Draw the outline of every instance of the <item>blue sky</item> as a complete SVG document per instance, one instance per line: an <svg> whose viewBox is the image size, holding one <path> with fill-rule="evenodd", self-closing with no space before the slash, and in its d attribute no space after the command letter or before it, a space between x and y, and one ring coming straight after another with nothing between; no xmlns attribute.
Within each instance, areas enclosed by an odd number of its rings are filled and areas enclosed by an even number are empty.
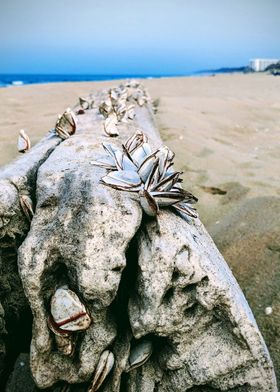
<svg viewBox="0 0 280 392"><path fill-rule="evenodd" d="M251 57L280 57L280 0L108 0L85 0L81 1L65 0L0 0L0 73L31 73L122 74L184 74L197 70L246 65Z"/></svg>

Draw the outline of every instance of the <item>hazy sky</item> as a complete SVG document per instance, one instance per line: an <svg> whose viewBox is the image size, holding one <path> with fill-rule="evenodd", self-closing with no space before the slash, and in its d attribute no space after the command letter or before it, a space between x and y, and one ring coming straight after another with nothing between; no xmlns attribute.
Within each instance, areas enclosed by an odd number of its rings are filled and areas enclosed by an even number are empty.
<svg viewBox="0 0 280 392"><path fill-rule="evenodd" d="M182 74L196 70L218 68L222 66L237 66L246 65L251 57L280 57L280 0L119 0L0 0L0 73L79 73L102 74Z"/></svg>

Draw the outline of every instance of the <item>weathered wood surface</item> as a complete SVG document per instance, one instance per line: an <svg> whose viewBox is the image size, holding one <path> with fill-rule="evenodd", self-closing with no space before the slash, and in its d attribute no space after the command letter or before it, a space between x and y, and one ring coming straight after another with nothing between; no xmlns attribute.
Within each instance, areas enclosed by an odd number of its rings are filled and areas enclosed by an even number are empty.
<svg viewBox="0 0 280 392"><path fill-rule="evenodd" d="M93 94L95 106L78 117L78 128L75 134L63 142L54 135L42 142L45 158L32 159L36 147L7 169L0 178L9 183L16 177L26 177L26 188L32 195L36 209L27 235L28 225L18 205L9 228L10 232L26 237L19 249L18 263L20 278L33 314L33 324L31 348L31 370L39 388L53 387L59 380L73 384L82 383L82 390L86 390L93 378L101 353L108 348L115 354L115 366L101 389L108 392L125 391L133 392L202 391L225 391L276 392L277 388L272 364L264 342L248 305L233 275L199 219L188 222L171 210L162 210L156 219L149 218L143 214L136 195L111 189L98 182L107 170L91 165L92 161L105 155L100 143L109 142L119 146L139 128L147 135L154 149L162 145L155 123L151 105L136 106L136 119L119 125L120 137L110 138L104 134L104 120L97 107L107 92ZM47 326L50 299L56 288L64 284L68 285L84 302L93 320L92 324L84 333L79 333L74 356L65 356L55 349L53 334ZM131 348L140 340L147 339L153 343L153 354L144 365L128 373L125 370ZM8 204L1 189L2 203L4 210ZM32 167L21 172L18 168L21 161L21 167ZM16 200L17 193L8 201ZM7 230L3 238L7 238Z"/></svg>

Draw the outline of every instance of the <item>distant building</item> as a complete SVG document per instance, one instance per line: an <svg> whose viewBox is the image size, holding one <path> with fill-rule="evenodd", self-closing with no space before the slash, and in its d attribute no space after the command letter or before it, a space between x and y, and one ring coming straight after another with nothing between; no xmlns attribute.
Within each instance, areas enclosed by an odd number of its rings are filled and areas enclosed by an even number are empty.
<svg viewBox="0 0 280 392"><path fill-rule="evenodd" d="M249 66L253 71L258 72L263 71L270 65L278 63L280 60L280 59L251 59L249 62Z"/></svg>

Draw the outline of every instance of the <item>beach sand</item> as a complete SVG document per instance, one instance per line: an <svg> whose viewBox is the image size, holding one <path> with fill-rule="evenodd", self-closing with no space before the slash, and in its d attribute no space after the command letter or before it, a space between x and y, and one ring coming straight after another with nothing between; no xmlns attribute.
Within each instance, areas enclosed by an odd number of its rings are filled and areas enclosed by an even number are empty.
<svg viewBox="0 0 280 392"><path fill-rule="evenodd" d="M144 84L148 88L153 99L159 99L159 107L156 116L162 139L176 154L175 163L177 169L184 171L184 187L199 197L198 209L202 220L233 271L249 302L268 346L280 381L280 201L279 166L280 148L280 77L263 74L231 74L200 77L168 78L145 80ZM34 145L47 131L53 127L58 113L77 102L79 96L86 96L90 91L117 84L117 81L106 82L67 83L13 87L0 89L0 164L4 165L17 156L16 143L19 129L24 128L29 134ZM272 307L272 314L265 315L265 307Z"/></svg>

